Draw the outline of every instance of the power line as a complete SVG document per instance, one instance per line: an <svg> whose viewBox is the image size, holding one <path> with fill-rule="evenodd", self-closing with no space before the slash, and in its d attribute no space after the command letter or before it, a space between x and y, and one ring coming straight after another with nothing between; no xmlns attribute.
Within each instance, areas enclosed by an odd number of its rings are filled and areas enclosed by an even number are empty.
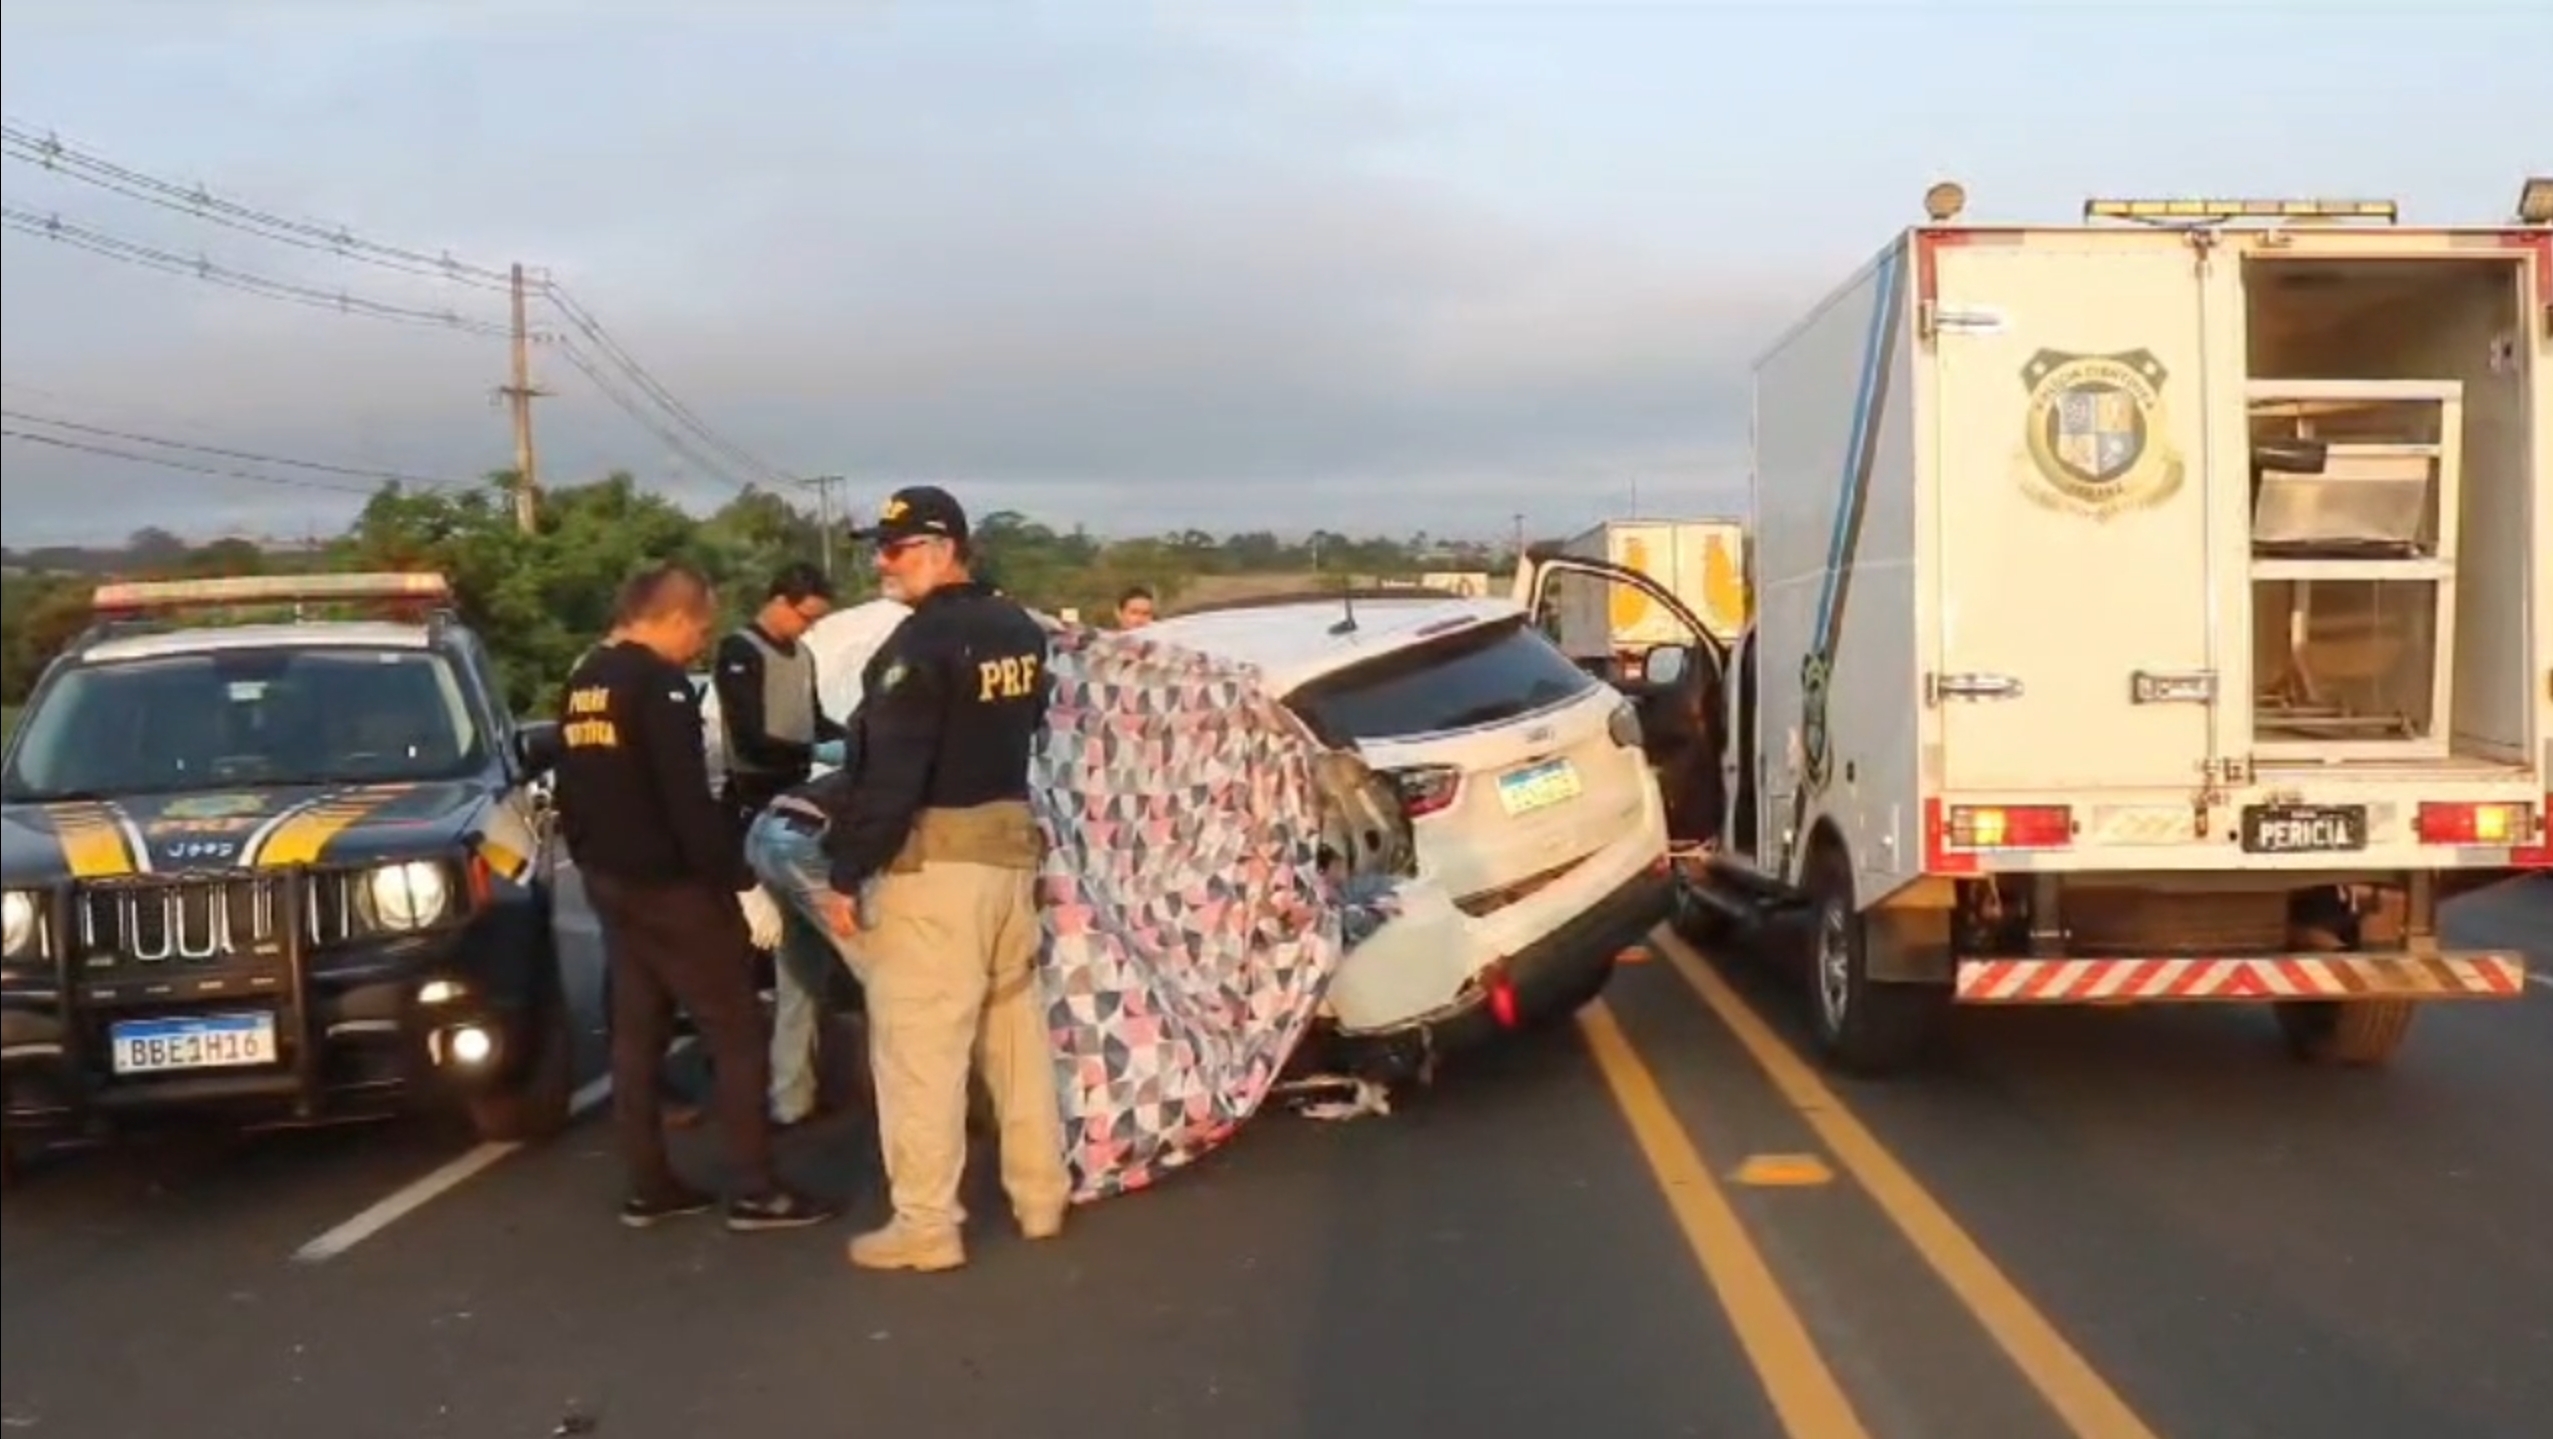
<svg viewBox="0 0 2553 1439"><path fill-rule="evenodd" d="M17 122L0 123L0 146L10 158L100 189L262 238L403 273L443 279L482 289L515 291L521 283L518 267L495 267L372 240L344 227L283 215L136 169ZM609 400L685 460L742 489L759 480L781 481L783 473L716 430L668 389L596 317L551 275L543 273L535 286L594 353L568 357ZM7 216L11 228L168 273L179 273L271 298L381 318L439 324L477 334L512 337L517 327L353 297L213 266L209 262L16 209ZM596 354L692 438L678 438L599 372ZM529 339L566 346L562 335L540 332Z"/></svg>
<svg viewBox="0 0 2553 1439"><path fill-rule="evenodd" d="M511 279L507 271L461 261L447 253L438 255L368 240L345 228L277 214L216 196L200 185L187 186L136 170L70 144L50 132L40 135L17 124L0 122L0 138L9 157L102 189L264 237L414 274L424 274L491 289L505 288Z"/></svg>
<svg viewBox="0 0 2553 1439"><path fill-rule="evenodd" d="M596 363L571 341L561 340L552 351L580 371L602 396L681 459L740 490L750 488L751 481L739 479L723 462L706 456L682 434L664 425L650 414L647 408L605 375Z"/></svg>
<svg viewBox="0 0 2553 1439"><path fill-rule="evenodd" d="M14 409L0 408L0 417L78 433L228 459L283 466L348 477L427 488L445 487L453 482L437 478L383 469L355 467L170 439L139 432L52 417Z"/></svg>
<svg viewBox="0 0 2553 1439"><path fill-rule="evenodd" d="M555 309L627 377L694 436L750 474L765 479L780 479L780 471L727 440L675 397L611 335L591 313L564 290L554 278L544 277L543 288Z"/></svg>
<svg viewBox="0 0 2553 1439"><path fill-rule="evenodd" d="M234 270L8 206L0 206L0 225L158 271L239 290L256 296L322 309L405 323L435 323L479 336L512 338L512 326L339 294ZM665 425L603 373L602 368L564 336L545 331L529 334L530 341L551 346L585 376L603 397L686 462L742 490L752 482L737 477L729 463L703 454L701 447ZM626 371L636 367L634 359L613 367Z"/></svg>
<svg viewBox="0 0 2553 1439"><path fill-rule="evenodd" d="M0 223L10 230L67 245L133 265L246 292L266 298L375 319L414 324L430 324L483 336L502 337L510 333L508 325L466 317L455 310L431 310L372 299L349 292L334 292L217 265L210 261L124 238L12 205L0 207Z"/></svg>
<svg viewBox="0 0 2553 1439"><path fill-rule="evenodd" d="M369 488L296 477L271 475L208 465L12 429L0 428L0 437L204 475L292 487L368 496L375 491Z"/></svg>

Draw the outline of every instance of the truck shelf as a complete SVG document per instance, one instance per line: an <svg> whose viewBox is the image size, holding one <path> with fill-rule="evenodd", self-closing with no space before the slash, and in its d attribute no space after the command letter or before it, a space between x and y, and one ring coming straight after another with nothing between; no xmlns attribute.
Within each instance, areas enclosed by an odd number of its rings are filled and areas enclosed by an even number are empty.
<svg viewBox="0 0 2553 1439"><path fill-rule="evenodd" d="M2254 470L2250 534L2255 753L2270 761L2329 757L2335 745L2420 759L2445 759L2452 697L2462 384L2451 380L2254 380L2247 392Z"/></svg>

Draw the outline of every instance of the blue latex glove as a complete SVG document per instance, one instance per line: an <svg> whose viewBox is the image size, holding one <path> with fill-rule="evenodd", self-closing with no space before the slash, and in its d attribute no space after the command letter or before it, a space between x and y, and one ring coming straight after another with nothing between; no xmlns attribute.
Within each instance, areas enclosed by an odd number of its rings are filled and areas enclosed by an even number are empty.
<svg viewBox="0 0 2553 1439"><path fill-rule="evenodd" d="M820 742L812 748L812 757L815 763L837 767L843 766L846 758L846 743L839 739Z"/></svg>

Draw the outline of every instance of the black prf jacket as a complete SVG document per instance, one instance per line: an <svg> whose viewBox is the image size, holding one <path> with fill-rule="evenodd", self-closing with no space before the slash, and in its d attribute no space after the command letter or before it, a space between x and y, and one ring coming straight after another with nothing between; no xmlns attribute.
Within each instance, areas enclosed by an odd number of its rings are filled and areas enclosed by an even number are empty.
<svg viewBox="0 0 2553 1439"><path fill-rule="evenodd" d="M923 598L874 655L863 673L863 701L850 722L851 780L809 793L828 813L824 842L833 888L848 894L887 867L903 846L924 809L954 809L1027 798L1029 757L1051 693L1046 632L1022 606L979 581L936 589Z"/></svg>

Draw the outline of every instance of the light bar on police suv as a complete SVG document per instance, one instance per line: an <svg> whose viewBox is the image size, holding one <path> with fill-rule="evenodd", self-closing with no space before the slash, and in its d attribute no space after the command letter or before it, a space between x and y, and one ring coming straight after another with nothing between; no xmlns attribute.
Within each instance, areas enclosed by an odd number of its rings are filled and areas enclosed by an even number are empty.
<svg viewBox="0 0 2553 1439"><path fill-rule="evenodd" d="M373 601L450 602L452 590L444 576L431 572L385 572L246 576L103 584L93 590L92 609L101 612L132 612L174 608Z"/></svg>
<svg viewBox="0 0 2553 1439"><path fill-rule="evenodd" d="M2395 201L2358 199L2095 199L2085 202L2084 218L2160 221L2181 220L2285 219L2298 220L2375 220L2390 224L2399 220L2399 207Z"/></svg>

